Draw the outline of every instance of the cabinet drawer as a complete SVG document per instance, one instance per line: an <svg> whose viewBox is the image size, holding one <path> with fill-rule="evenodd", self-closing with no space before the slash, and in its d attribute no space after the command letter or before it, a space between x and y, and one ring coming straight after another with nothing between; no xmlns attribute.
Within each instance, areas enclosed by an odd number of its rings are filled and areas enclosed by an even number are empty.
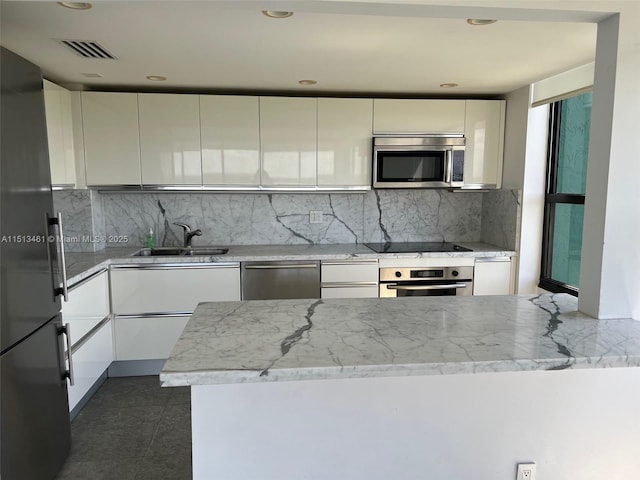
<svg viewBox="0 0 640 480"><path fill-rule="evenodd" d="M105 271L69 290L69 301L62 304L62 312L65 317L99 317L103 318L109 313L108 288L108 276L106 270Z"/></svg>
<svg viewBox="0 0 640 480"><path fill-rule="evenodd" d="M158 316L156 317L118 317L114 319L115 357L116 361L135 360L166 359L183 330L190 316Z"/></svg>
<svg viewBox="0 0 640 480"><path fill-rule="evenodd" d="M323 262L321 268L321 280L323 284L332 283L359 282L378 282L378 262L374 260L365 262L349 261Z"/></svg>
<svg viewBox="0 0 640 480"><path fill-rule="evenodd" d="M142 268L112 267L111 274L111 281L113 313L119 315L131 315L149 313L170 313L174 312L189 313L193 311L198 303L208 301L227 301L240 300L240 268L237 262L213 267L205 267L201 265Z"/></svg>
<svg viewBox="0 0 640 480"><path fill-rule="evenodd" d="M350 286L328 287L323 287L321 290L321 298L377 298L379 293L378 290L378 286L374 285L367 285L365 286Z"/></svg>
<svg viewBox="0 0 640 480"><path fill-rule="evenodd" d="M73 352L72 356L75 385L68 387L69 407L71 411L91 388L109 366L113 359L113 341L111 320L107 322L86 341L86 342Z"/></svg>
<svg viewBox="0 0 640 480"><path fill-rule="evenodd" d="M108 275L105 271L69 291L69 302L62 302L62 314L64 322L71 324L71 333L72 347L105 318L110 313L109 304Z"/></svg>

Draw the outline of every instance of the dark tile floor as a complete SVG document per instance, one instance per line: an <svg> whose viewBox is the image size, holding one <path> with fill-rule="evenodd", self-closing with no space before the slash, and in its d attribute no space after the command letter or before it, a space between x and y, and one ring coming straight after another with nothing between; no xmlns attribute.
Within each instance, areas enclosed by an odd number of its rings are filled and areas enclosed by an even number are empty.
<svg viewBox="0 0 640 480"><path fill-rule="evenodd" d="M161 388L157 376L109 378L72 422L72 442L71 453L56 480L187 480L192 478L191 457L191 433L190 392L188 387L174 388Z"/></svg>

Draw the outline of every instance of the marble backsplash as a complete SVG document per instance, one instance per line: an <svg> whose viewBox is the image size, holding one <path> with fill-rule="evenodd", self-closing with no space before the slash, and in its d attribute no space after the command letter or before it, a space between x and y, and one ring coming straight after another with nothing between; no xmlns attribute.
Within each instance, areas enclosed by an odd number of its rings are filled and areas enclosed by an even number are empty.
<svg viewBox="0 0 640 480"><path fill-rule="evenodd" d="M519 242L519 238L521 206L521 190L494 190L484 193L482 208L482 241L511 250L517 250L517 246Z"/></svg>
<svg viewBox="0 0 640 480"><path fill-rule="evenodd" d="M517 229L518 193L510 190L487 193L416 189L412 190L374 190L364 194L344 193L319 194L205 193L144 193L100 192L81 190L54 192L55 209L62 211L66 220L66 237L82 239L83 235L93 236L92 242L69 242L69 251L93 251L109 246L143 246L149 229L153 228L157 238L157 245L179 245L182 241L182 229L172 223L182 222L202 230L203 236L194 238L194 245L325 244L400 241L485 241L499 246L513 248ZM310 224L309 211L322 211L324 223Z"/></svg>

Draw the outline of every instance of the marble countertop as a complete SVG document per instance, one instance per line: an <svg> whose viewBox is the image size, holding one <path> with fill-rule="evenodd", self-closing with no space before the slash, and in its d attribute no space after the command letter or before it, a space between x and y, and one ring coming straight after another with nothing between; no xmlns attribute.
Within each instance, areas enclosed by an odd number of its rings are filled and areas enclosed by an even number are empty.
<svg viewBox="0 0 640 480"><path fill-rule="evenodd" d="M324 299L201 303L193 314L159 376L163 386L207 385L252 382L494 372L640 366L640 322L630 319L598 320L577 312L577 299L565 294L546 294L538 296L418 297L388 299Z"/></svg>
<svg viewBox="0 0 640 480"><path fill-rule="evenodd" d="M486 257L514 256L515 252L484 243L453 242L465 247L472 248L472 252L440 252L418 253L377 253L362 244L274 245L252 245L230 246L227 254L216 256L174 256L147 257L131 256L142 247L111 247L97 252L87 253L66 253L68 284L72 286L113 264L186 263L208 263L279 260L341 260L355 258L363 259L400 258Z"/></svg>

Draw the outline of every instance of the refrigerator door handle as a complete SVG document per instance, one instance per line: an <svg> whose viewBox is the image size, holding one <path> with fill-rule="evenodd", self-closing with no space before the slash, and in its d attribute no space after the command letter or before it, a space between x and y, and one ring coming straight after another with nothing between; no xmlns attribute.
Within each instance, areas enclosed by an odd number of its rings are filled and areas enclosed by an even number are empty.
<svg viewBox="0 0 640 480"><path fill-rule="evenodd" d="M71 342L70 323L66 323L60 328L60 333L65 335L66 342L66 346L68 362L68 370L65 370L64 374L64 378L68 378L70 386L74 386L75 382L75 378L74 371L72 355L71 350Z"/></svg>
<svg viewBox="0 0 640 480"><path fill-rule="evenodd" d="M49 218L49 225L57 225L58 235L59 253L58 258L60 275L61 277L61 287L54 287L54 296L62 295L65 302L68 302L68 284L67 279L66 264L62 218L61 212L58 212L55 218Z"/></svg>

